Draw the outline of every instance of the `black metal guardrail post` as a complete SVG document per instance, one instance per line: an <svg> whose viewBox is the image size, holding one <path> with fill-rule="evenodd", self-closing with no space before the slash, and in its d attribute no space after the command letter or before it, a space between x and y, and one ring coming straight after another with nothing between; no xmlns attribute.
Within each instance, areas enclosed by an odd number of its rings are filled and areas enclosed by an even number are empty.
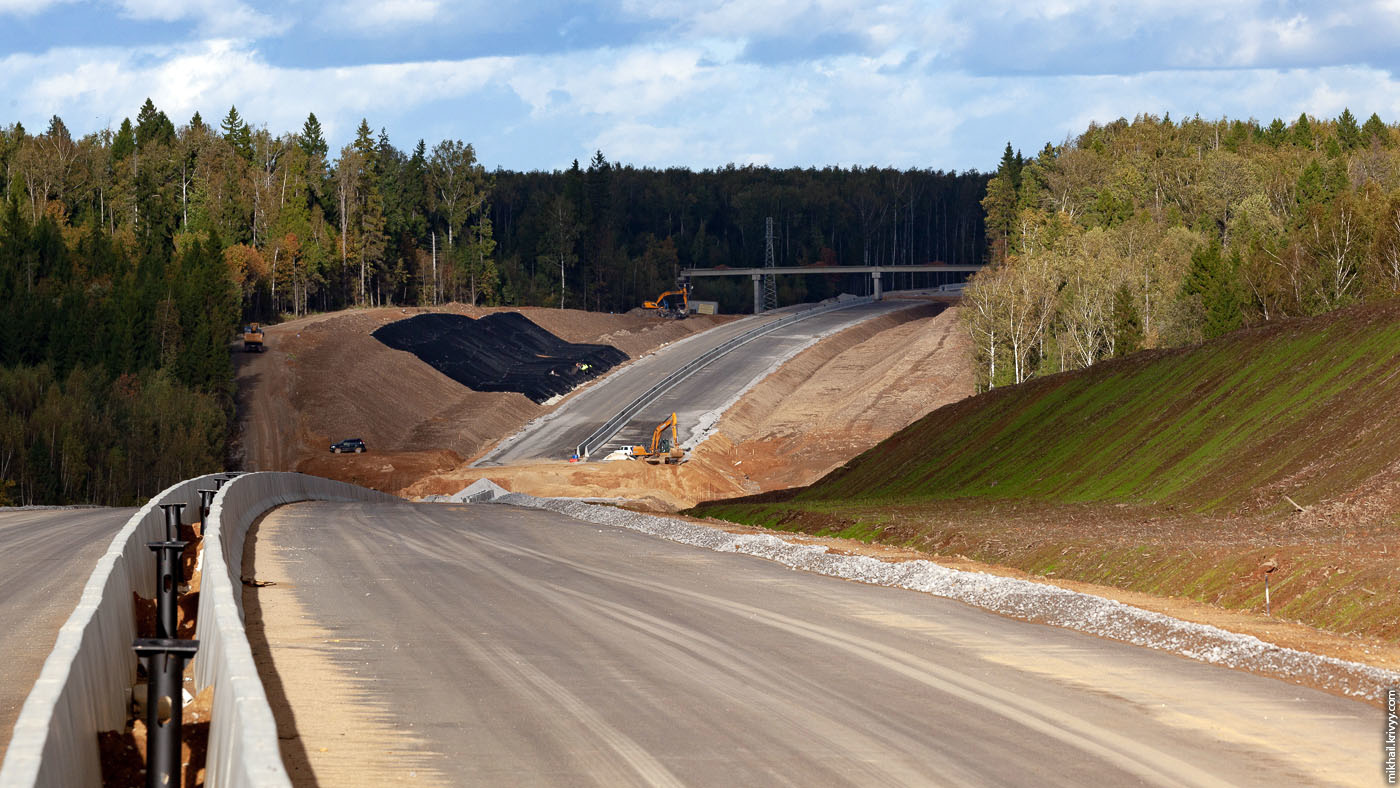
<svg viewBox="0 0 1400 788"><path fill-rule="evenodd" d="M182 784L181 734L183 702L183 674L185 663L195 655L198 649L199 641L168 638L138 639L133 642L133 650L146 664L148 683L146 711L147 745L146 784L147 788L179 788Z"/></svg>
<svg viewBox="0 0 1400 788"><path fill-rule="evenodd" d="M199 489L198 492L200 496L200 513L202 528L207 527L208 518L213 500L217 493L217 489Z"/></svg>
<svg viewBox="0 0 1400 788"><path fill-rule="evenodd" d="M179 587L182 581L182 574L179 562L183 549L189 543L179 540L166 540L168 541L146 543L148 547L157 554L156 631L156 638L168 639L177 637L178 607L178 599Z"/></svg>
<svg viewBox="0 0 1400 788"><path fill-rule="evenodd" d="M179 528L183 525L181 517L186 504L182 503L168 503L159 505L164 512L165 516L166 536L166 541L179 540Z"/></svg>

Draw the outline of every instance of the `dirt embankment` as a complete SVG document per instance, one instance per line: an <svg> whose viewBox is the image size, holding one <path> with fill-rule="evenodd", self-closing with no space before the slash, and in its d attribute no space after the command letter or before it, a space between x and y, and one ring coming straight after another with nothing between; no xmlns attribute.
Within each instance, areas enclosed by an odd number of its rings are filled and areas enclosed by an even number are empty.
<svg viewBox="0 0 1400 788"><path fill-rule="evenodd" d="M1049 578L1087 582L1141 594L1181 598L1357 637L1360 651L1395 655L1400 639L1400 566L1391 550L1400 543L1400 437L1385 416L1400 407L1400 304L1399 300L1248 329L1194 347L1144 353L989 393L941 409L809 488L707 504L694 513L785 530L879 541L942 556L960 556Z"/></svg>
<svg viewBox="0 0 1400 788"><path fill-rule="evenodd" d="M433 472L450 469L472 458L552 407L537 405L521 394L477 392L467 389L406 352L389 349L370 334L382 325L430 310L478 317L498 310L453 304L433 309L393 308L358 310L304 318L265 329L266 353L235 353L240 428L234 444L235 466L250 470L296 470L395 492ZM663 345L728 320L733 316L696 316L680 322L636 314L619 315L526 307L518 311L565 341L610 344L635 359ZM328 453L328 444L347 437L364 438L371 454L339 456Z"/></svg>
<svg viewBox="0 0 1400 788"><path fill-rule="evenodd" d="M458 468L430 476L402 491L405 495L451 494L479 478L488 478L508 489L543 496L623 498L660 510L675 510L701 501L808 484L937 407L972 394L973 383L956 309L934 305L875 318L841 332L802 352L744 395L723 417L714 432L681 466L653 466L636 461L576 464L552 462L496 468Z"/></svg>

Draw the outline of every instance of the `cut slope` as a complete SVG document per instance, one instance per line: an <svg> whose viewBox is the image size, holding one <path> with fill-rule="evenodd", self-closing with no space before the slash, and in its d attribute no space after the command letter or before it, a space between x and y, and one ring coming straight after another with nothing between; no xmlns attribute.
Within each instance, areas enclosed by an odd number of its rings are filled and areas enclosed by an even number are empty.
<svg viewBox="0 0 1400 788"><path fill-rule="evenodd" d="M1341 497L1394 466L1400 456L1400 432L1385 427L1400 402L1400 301L1242 331L1198 347L1145 353L983 394L935 411L808 488L768 498L807 502L864 500L903 501L962 498L1027 499L1066 503L1098 501L1175 505L1214 514L1291 510L1284 494L1305 505Z"/></svg>
<svg viewBox="0 0 1400 788"><path fill-rule="evenodd" d="M939 409L808 487L702 504L689 511L746 524L888 542L959 560L963 557L1065 581L1080 581L1166 597L1179 597L1377 640L1360 642L1367 648L1400 642L1400 573L1391 550L1400 536L1400 436L1390 417L1400 405L1400 300L1241 331L1194 348L1152 352L983 394Z"/></svg>
<svg viewBox="0 0 1400 788"><path fill-rule="evenodd" d="M504 311L518 311L542 329L567 342L608 344L635 358L658 347L735 318L731 316L695 316L684 321L544 308L496 309L451 304L431 309L407 308L359 309L304 318L265 328L267 353L233 353L237 372L239 428L234 449L233 466L248 470L297 470L393 491L434 471L454 467L548 410L518 392L474 392L406 352L394 350L371 337L374 330L413 315L444 312L476 318ZM365 438L371 452L363 455L329 455L328 443L350 436Z"/></svg>

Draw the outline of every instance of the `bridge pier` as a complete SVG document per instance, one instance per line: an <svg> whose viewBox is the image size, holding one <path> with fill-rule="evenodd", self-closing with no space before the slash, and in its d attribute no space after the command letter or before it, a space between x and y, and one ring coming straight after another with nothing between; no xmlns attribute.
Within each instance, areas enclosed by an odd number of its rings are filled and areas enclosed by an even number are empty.
<svg viewBox="0 0 1400 788"><path fill-rule="evenodd" d="M763 312L763 287L762 282L763 278L763 274L752 274L753 290L753 314L757 315Z"/></svg>
<svg viewBox="0 0 1400 788"><path fill-rule="evenodd" d="M882 300L882 284L881 273L878 269L871 272L873 284L873 299L877 301Z"/></svg>

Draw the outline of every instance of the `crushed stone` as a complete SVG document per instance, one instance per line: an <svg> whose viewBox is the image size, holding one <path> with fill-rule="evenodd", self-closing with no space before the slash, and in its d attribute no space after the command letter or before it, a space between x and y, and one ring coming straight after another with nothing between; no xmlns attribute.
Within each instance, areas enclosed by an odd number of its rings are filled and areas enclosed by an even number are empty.
<svg viewBox="0 0 1400 788"><path fill-rule="evenodd" d="M621 527L676 542L722 552L741 553L771 560L791 568L877 585L908 589L955 600L1015 618L1072 629L1131 644L1167 651L1200 661L1304 683L1373 702L1382 701L1387 689L1400 685L1399 672L1270 644L1253 636L1230 632L1213 626L1184 621L1101 597L1025 580L949 568L924 560L889 562L871 557L831 553L825 546L793 543L768 534L735 534L670 517L646 514L572 499L542 498L516 493L507 493L481 500L557 512L588 523Z"/></svg>

